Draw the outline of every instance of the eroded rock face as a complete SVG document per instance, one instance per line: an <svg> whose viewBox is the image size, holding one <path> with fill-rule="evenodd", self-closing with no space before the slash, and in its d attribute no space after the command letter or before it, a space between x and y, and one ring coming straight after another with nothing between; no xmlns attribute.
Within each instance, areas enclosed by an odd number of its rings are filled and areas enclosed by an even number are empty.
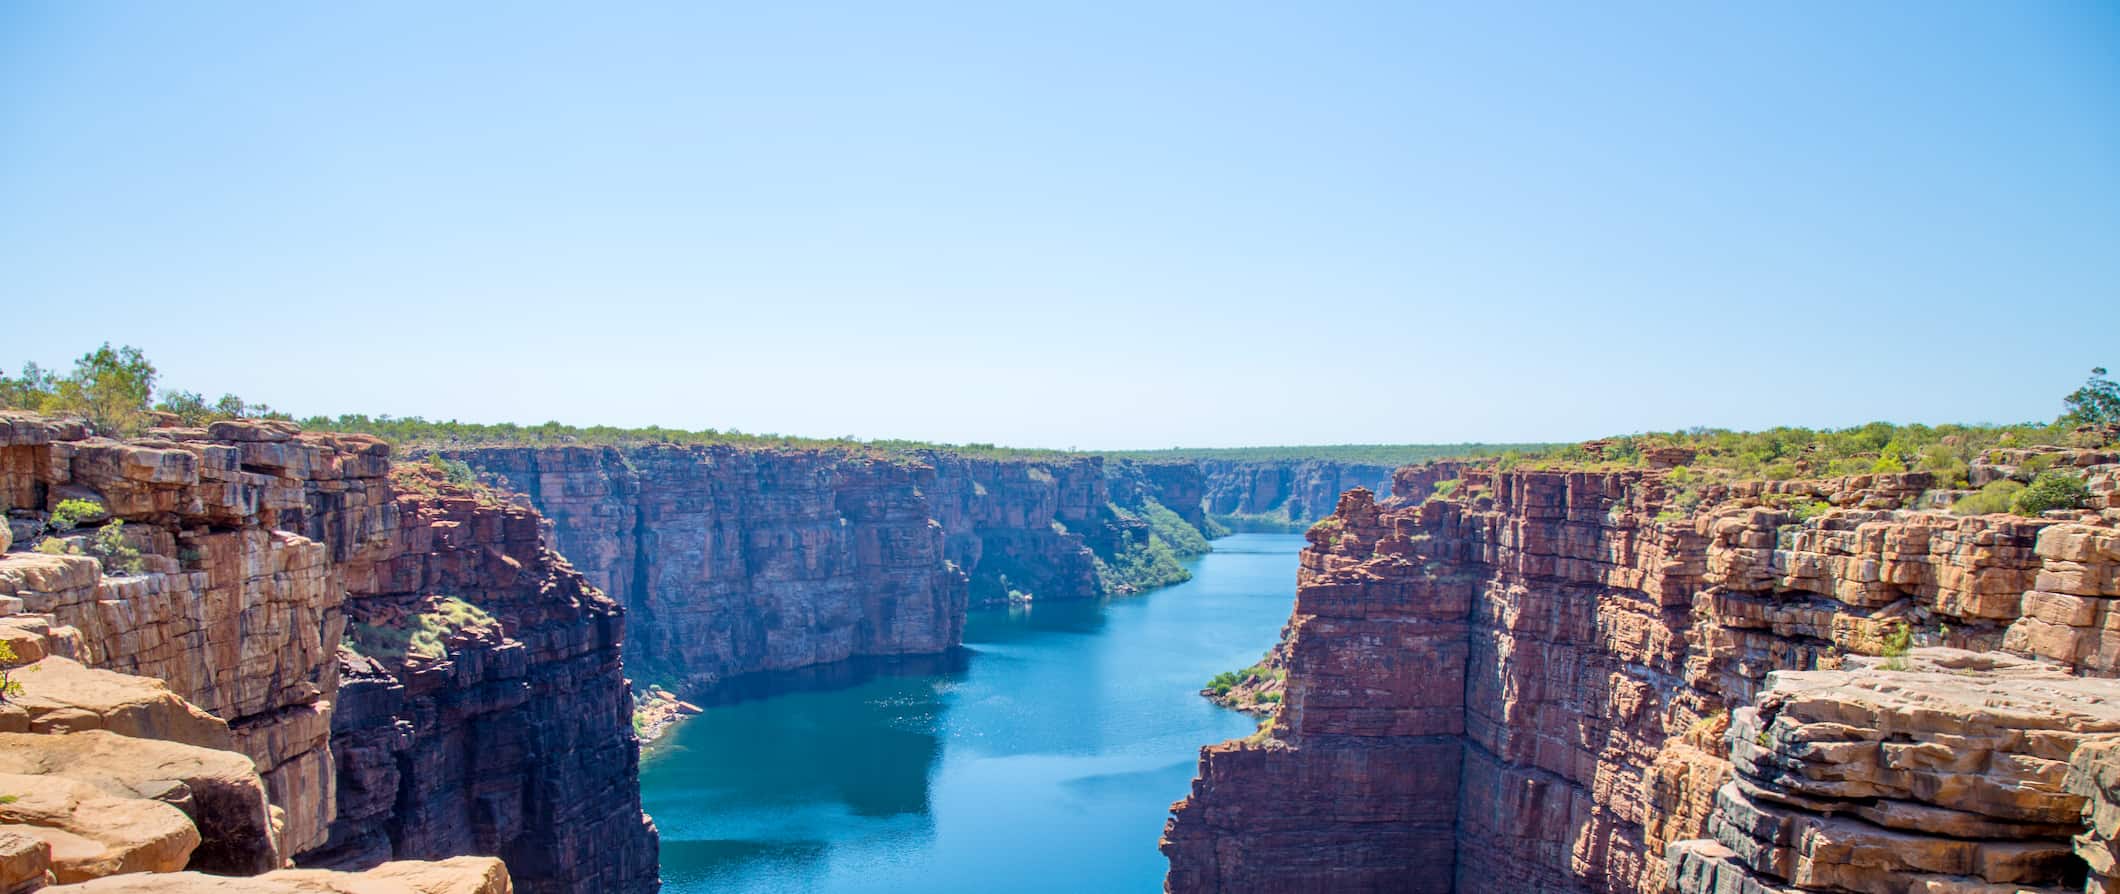
<svg viewBox="0 0 2120 894"><path fill-rule="evenodd" d="M553 523L557 545L593 583L627 606L632 633L626 660L636 678L695 693L742 674L826 664L855 657L937 653L958 645L968 604L1012 598L1069 599L1104 595L1096 559L1129 538L1145 543L1146 525L1115 515L1111 504L1151 498L1197 507L1200 480L1191 466L1130 465L1110 472L1095 458L1038 461L985 459L945 453L885 456L841 451L750 449L716 446L649 445L632 447L485 448L450 453L524 494Z"/></svg>
<svg viewBox="0 0 2120 894"><path fill-rule="evenodd" d="M282 859L263 784L250 760L235 752L100 730L65 734L0 733L0 773L85 783L112 797L157 800L179 809L198 831L198 844L180 868L232 875L260 873L281 867Z"/></svg>
<svg viewBox="0 0 2120 894"><path fill-rule="evenodd" d="M1263 516L1300 528L1333 512L1341 493L1358 486L1376 492L1389 491L1394 468L1384 465L1342 463L1322 460L1257 462L1249 461L1205 460L1198 463L1205 477L1204 502L1206 513L1218 516Z"/></svg>
<svg viewBox="0 0 2120 894"><path fill-rule="evenodd" d="M38 650L53 669L35 687L67 686L68 699L0 708L0 731L57 732L97 729L238 750L257 768L274 808L279 852L356 867L396 857L496 853L516 862L526 890L653 890L656 837L639 806L620 646L623 613L540 542L540 521L531 510L494 505L417 481L392 481L387 445L370 437L306 434L285 423L238 421L197 429L159 429L152 438L125 442L86 437L78 425L0 413L0 495L13 508L13 533L40 540L45 512L65 498L94 499L118 520L137 564L115 554L106 559L16 551L0 555L0 617L0 632L11 644ZM477 605L492 623L435 663L348 662L360 678L342 691L339 671L349 605L370 627L410 634L394 608L447 596ZM343 702L358 709L340 722L351 757L334 760L334 706ZM340 779L359 786L345 812L337 802ZM149 685L108 685L112 670ZM94 545L86 531L71 538L77 550Z"/></svg>
<svg viewBox="0 0 2120 894"><path fill-rule="evenodd" d="M121 875L88 882L43 889L51 894L509 894L513 890L506 867L499 860L482 857L459 857L435 862L409 861L390 862L359 873L295 869L281 870L244 878L226 878L190 872L148 875Z"/></svg>
<svg viewBox="0 0 2120 894"><path fill-rule="evenodd" d="M138 568L102 567L94 560L10 553L0 560L0 593L22 599L22 611L46 615L77 630L78 657L87 665L164 681L176 695L227 721L237 748L255 759L286 819L286 841L296 848L320 844L335 807L328 739L330 693L335 690L344 562L353 560L365 542L360 533L382 525L388 446L370 437L303 434L282 423L220 422L211 429L165 429L137 442L87 437L78 424L0 413L0 500L17 509L48 510L67 498L92 499L125 524L125 541L140 552Z"/></svg>
<svg viewBox="0 0 2120 894"><path fill-rule="evenodd" d="M1669 883L1684 894L1729 890L1797 888L1887 894L1923 890L2065 890L2082 884L2082 847L2069 839L2083 824L2087 791L2103 789L2070 779L2071 760L2081 746L2120 734L2120 681L2070 676L2058 669L1989 653L1921 648L1890 671L1873 659L1853 661L1847 670L1775 673L1757 706L1738 709L1727 738L1736 776L1718 791L1709 829L1714 838L1673 844ZM2095 778L2098 756L2087 752L2078 773Z"/></svg>
<svg viewBox="0 0 2120 894"><path fill-rule="evenodd" d="M520 889L527 892L636 892L657 888L656 833L641 812L637 780L638 746L629 724L630 702L619 653L625 632L624 611L545 545L535 511L499 502L494 494L452 485L431 469L402 470L389 558L350 578L351 647L341 650L342 680L332 737L338 763L339 815L327 846L303 855L303 865L360 868L391 859L436 859L464 853L503 857ZM437 631L439 650L397 638L425 623ZM452 618L435 612L463 611L458 603L484 615Z"/></svg>
<svg viewBox="0 0 2120 894"><path fill-rule="evenodd" d="M1850 655L1879 655L1897 639L2060 659L2080 673L2112 674L2101 640L2111 563L2103 550L2114 520L2090 512L2077 519L1959 518L1905 510L1928 483L1922 474L1859 476L1829 481L1697 485L1701 511L1677 509L1681 488L1663 469L1603 473L1434 467L1401 469L1393 502L1353 492L1310 535L1288 632L1286 697L1266 739L1204 751L1201 775L1165 830L1171 892L1257 890L1661 891L1669 875L1672 842L1707 838L1715 822L1735 823L1743 805L1727 796L1747 751L1731 752L1730 712L1761 697L1773 671L1835 666ZM2072 831L2048 816L2015 818L2045 836L2035 849L1953 851L1954 859L2019 866L1991 877L2044 877ZM1688 870L1718 891L1779 890L1771 878L1729 875L1687 847ZM2069 755L2041 753L2043 783L2058 786ZM1334 847L1360 857L1345 866L1307 856ZM1855 878L1819 870L1824 889ZM1835 847L1868 848L1868 838L1842 836ZM1457 490L1432 500L1437 482L1453 479ZM1755 825L1768 838L1795 826ZM1994 677L1998 665L1956 670Z"/></svg>

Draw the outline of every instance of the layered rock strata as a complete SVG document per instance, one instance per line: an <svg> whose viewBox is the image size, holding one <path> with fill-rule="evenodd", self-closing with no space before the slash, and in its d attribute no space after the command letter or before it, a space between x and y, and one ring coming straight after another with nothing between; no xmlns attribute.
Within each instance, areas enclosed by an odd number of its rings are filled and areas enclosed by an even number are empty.
<svg viewBox="0 0 2120 894"><path fill-rule="evenodd" d="M1708 837L1733 771L1730 712L1760 699L1774 670L1832 667L1845 657L1929 644L2014 652L2081 673L2110 674L2103 621L2120 552L2110 550L2115 513L2092 510L2047 518L1957 517L1900 509L1929 486L1924 474L1885 475L1810 482L1683 483L1662 469L1603 472L1402 469L1399 497L1380 505L1365 490L1348 493L1335 515L1312 529L1286 640L1286 697L1266 735L1205 749L1192 796L1176 805L1165 838L1169 891L1660 891L1666 883L1670 842ZM1449 496L1431 498L1436 480L1460 480Z"/></svg>
<svg viewBox="0 0 2120 894"><path fill-rule="evenodd" d="M56 647L85 666L161 680L220 727L221 742L192 743L240 751L256 768L275 811L279 857L356 868L396 857L499 854L518 864L517 881L531 891L654 890L654 832L639 810L626 684L620 662L621 608L588 585L541 542L536 513L452 490L432 470L392 480L388 446L370 437L306 434L285 423L224 421L206 429L162 429L134 442L88 437L77 424L0 413L0 494L8 508L14 551L0 555L0 610L34 613L50 620L0 624L16 654ZM106 712L102 726L81 727L63 706L47 711L26 700L26 731L90 728L192 742L197 731L137 728L131 709ZM349 610L369 634L420 640L433 660L390 662L344 652ZM450 639L432 631L415 608L445 598L485 616L483 636ZM54 509L71 498L103 507L73 532L55 532ZM58 638L22 635L25 623L66 631ZM53 679L85 673L54 664ZM342 689L342 663L359 677ZM341 810L341 781L354 796Z"/></svg>
<svg viewBox="0 0 2120 894"><path fill-rule="evenodd" d="M1382 493L1389 490L1394 468L1386 465L1346 463L1324 460L1254 461L1202 460L1197 463L1205 479L1203 498L1205 512L1234 527L1267 530L1299 529L1334 512L1340 494L1358 486Z"/></svg>
<svg viewBox="0 0 2120 894"><path fill-rule="evenodd" d="M10 602L0 605L0 623L18 660L4 669L13 684L0 694L0 886L7 894L142 891L205 891L270 894L361 891L379 894L506 894L512 889L504 866L492 858L458 858L441 863L399 862L359 874L285 869L284 813L267 801L266 786L250 756L228 750L234 740L228 724L178 697L160 680L85 667L65 656L79 653L80 632Z"/></svg>
<svg viewBox="0 0 2120 894"><path fill-rule="evenodd" d="M859 657L937 653L958 645L968 604L1013 598L1088 599L1128 585L1113 583L1105 557L1118 560L1147 545L1151 532L1143 520L1115 511L1163 496L1197 505L1198 479L1188 466L1127 469L1111 476L1097 458L1040 461L987 459L944 453L909 455L649 444L632 447L483 448L448 453L524 495L554 524L557 544L589 580L628 607L633 630L626 661L637 677L693 694L743 674L807 667Z"/></svg>
<svg viewBox="0 0 2120 894"><path fill-rule="evenodd" d="M350 576L349 622L332 743L338 766L339 811L327 846L304 855L304 865L362 867L393 859L435 859L461 854L500 855L524 892L649 892L657 888L656 835L641 811L637 781L638 744L629 726L630 701L619 654L625 631L623 611L543 542L540 516L482 489L453 484L433 467L413 465L396 469L398 529L389 537L388 557Z"/></svg>

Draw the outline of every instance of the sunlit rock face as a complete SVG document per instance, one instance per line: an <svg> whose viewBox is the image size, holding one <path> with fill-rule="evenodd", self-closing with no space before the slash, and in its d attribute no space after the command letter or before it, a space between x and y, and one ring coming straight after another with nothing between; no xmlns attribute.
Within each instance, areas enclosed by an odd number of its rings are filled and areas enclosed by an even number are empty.
<svg viewBox="0 0 2120 894"><path fill-rule="evenodd" d="M1930 484L1921 473L1705 486L1697 509L1678 509L1679 486L1661 468L1612 472L1511 470L1441 463L1400 469L1391 500L1353 491L1311 532L1286 641L1286 697L1266 736L1206 748L1191 795L1176 805L1164 839L1169 891L1568 891L1991 890L1979 884L2059 890L2110 875L2112 772L2094 743L2110 732L2103 717L2067 706L2071 699L2108 699L2114 667L2103 618L2116 597L2115 509L2101 490L2090 510L2042 518L1960 517L1904 509ZM1943 801L1920 767L1946 767L1994 795ZM1906 720L1916 715L1999 730L1961 740ZM1992 848L1953 844L1959 826L2006 840ZM1992 701L1993 714L1928 708ZM1790 784L1797 777L1834 780L1818 792ZM1913 646L1914 658L1853 660ZM2112 470L2084 456L2095 481ZM1875 779L1842 779L1829 765Z"/></svg>
<svg viewBox="0 0 2120 894"><path fill-rule="evenodd" d="M399 857L506 856L525 891L643 891L655 889L655 831L639 810L634 739L622 664L623 612L546 547L536 513L392 464L389 447L370 437L306 433L279 421L231 421L200 429L165 428L126 442L89 436L77 423L0 413L0 497L10 509L12 551L0 557L0 632L21 659L52 663L37 675L50 686L79 678L72 701L0 724L0 732L44 733L91 729L237 751L255 772L270 818L202 820L192 868L254 873L284 860L362 868ZM452 631L431 655L380 657L348 650L360 631L409 634L422 606L444 597L475 608L482 621ZM65 500L88 500L103 508L79 530L47 537L54 509ZM151 679L190 713L163 710L153 694L95 683L94 673ZM223 792L241 789L197 776L178 807L233 803ZM229 829L271 827L270 841L231 842Z"/></svg>

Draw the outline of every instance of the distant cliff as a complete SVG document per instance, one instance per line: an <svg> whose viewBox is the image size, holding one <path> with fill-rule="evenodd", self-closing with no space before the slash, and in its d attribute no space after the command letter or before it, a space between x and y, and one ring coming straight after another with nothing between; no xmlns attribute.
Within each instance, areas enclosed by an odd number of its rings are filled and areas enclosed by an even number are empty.
<svg viewBox="0 0 2120 894"><path fill-rule="evenodd" d="M1056 460L991 459L934 451L907 453L664 444L623 447L491 447L444 452L525 496L553 523L559 547L592 582L629 608L632 640L626 662L637 678L695 691L742 674L819 665L855 657L935 653L959 644L968 605L1014 599L1079 599L1131 592L1184 579L1178 557L1206 549L1197 523L1201 476L1191 465L1147 466L1082 457Z"/></svg>
<svg viewBox="0 0 2120 894"><path fill-rule="evenodd" d="M1357 486L1381 492L1389 489L1393 466L1320 460L1239 461L1210 459L1197 462L1205 479L1204 510L1217 525L1240 531L1300 531L1333 512L1340 494Z"/></svg>

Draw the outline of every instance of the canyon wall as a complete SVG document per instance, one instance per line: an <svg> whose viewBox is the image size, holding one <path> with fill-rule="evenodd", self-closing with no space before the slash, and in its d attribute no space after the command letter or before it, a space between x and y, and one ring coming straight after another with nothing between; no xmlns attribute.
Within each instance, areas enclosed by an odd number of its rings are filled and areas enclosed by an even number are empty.
<svg viewBox="0 0 2120 894"><path fill-rule="evenodd" d="M662 444L625 447L508 447L445 451L494 480L522 493L554 524L557 545L592 583L626 606L632 619L627 664L639 679L696 692L743 674L813 666L857 657L936 653L958 645L968 604L1016 599L1081 599L1170 581L1119 573L1138 566L1153 529L1138 513L1163 496L1197 513L1201 479L1190 466L1139 467L1087 458L1051 460L992 459L937 452L909 454Z"/></svg>
<svg viewBox="0 0 2120 894"><path fill-rule="evenodd" d="M437 859L463 853L503 857L522 892L650 892L657 887L656 833L639 806L638 745L630 728L631 705L620 653L625 631L623 610L544 543L541 517L485 489L450 482L434 467L414 463L393 469L398 511L387 557L349 574L348 627L332 740L339 776L337 817L327 846L302 856L305 865L359 868L394 859Z"/></svg>
<svg viewBox="0 0 2120 894"><path fill-rule="evenodd" d="M1905 803L1828 836L1815 818L1849 811L1787 787L1788 768L1829 753L1857 768L1850 747L1886 748L1884 778L1948 754L1892 749L1941 735L1844 704L1779 727L1767 719L1781 672L1840 667L1871 680L1828 689L1847 702L1855 692L1974 677L2024 703L2052 705L2051 681L2013 668L2038 658L2046 675L2107 674L2115 665L2105 613L2120 590L2113 508L2037 519L1905 511L1930 482L1920 473L1815 481L1682 484L1667 471L1502 471L1456 465L1402 469L1391 502L1354 490L1310 533L1285 644L1285 700L1260 736L1203 749L1199 777L1165 830L1169 891L1660 891L1686 878L1686 891L1779 891L1786 886L1876 892L1986 890L1975 887L1906 888L1928 873L1939 885L2018 884L2037 890L2072 883L2066 815L2090 797L2061 791L2072 744L2110 730L2104 720L2061 712L2056 737L2003 739L1963 751L1969 773L1992 765L1998 792L2010 785L2045 791L2041 808L1996 806L2009 795L1936 800L1933 783L1898 778ZM1970 658L1928 658L1928 675L1849 658L1892 651L1912 644ZM1888 884L1856 881L1874 856L1850 841L1882 848L1907 867ZM2109 455L2082 454L2102 506L2120 481ZM1957 843L1966 830L2004 835L2027 844L1987 851ZM1966 824L1909 844L1904 826L1953 818ZM1870 734L1828 733L1816 722L1869 716ZM1779 786L1783 807L1758 810L1756 792ZM1941 690L1905 696L1915 706L1953 698ZM2096 697L2120 696L2109 680L2082 684ZM1862 801L1859 788L1824 793ZM2002 867L2001 854L2035 854ZM2020 658L1978 658L2004 648Z"/></svg>
<svg viewBox="0 0 2120 894"><path fill-rule="evenodd" d="M1238 530L1302 530L1312 522L1333 513L1340 494L1358 486L1381 492L1388 489L1394 469L1390 466L1319 460L1246 461L1209 459L1197 462L1206 482L1202 499L1206 513L1225 525Z"/></svg>
<svg viewBox="0 0 2120 894"><path fill-rule="evenodd" d="M252 760L276 812L279 853L303 862L355 867L403 856L504 855L517 867L516 883L528 891L654 890L654 833L639 812L625 680L619 664L622 609L584 585L557 555L537 544L538 519L527 510L477 504L418 481L393 480L388 445L365 436L304 434L287 423L222 422L205 429L162 429L130 442L88 436L78 424L0 413L0 485L16 550L0 558L0 595L73 631L71 651L86 665L155 679L226 724L232 747ZM384 666L347 650L349 609L371 630L410 637L419 615L390 607L445 596L469 602L490 620L479 637L449 641L436 661ZM77 530L45 537L63 500L98 504Z"/></svg>

